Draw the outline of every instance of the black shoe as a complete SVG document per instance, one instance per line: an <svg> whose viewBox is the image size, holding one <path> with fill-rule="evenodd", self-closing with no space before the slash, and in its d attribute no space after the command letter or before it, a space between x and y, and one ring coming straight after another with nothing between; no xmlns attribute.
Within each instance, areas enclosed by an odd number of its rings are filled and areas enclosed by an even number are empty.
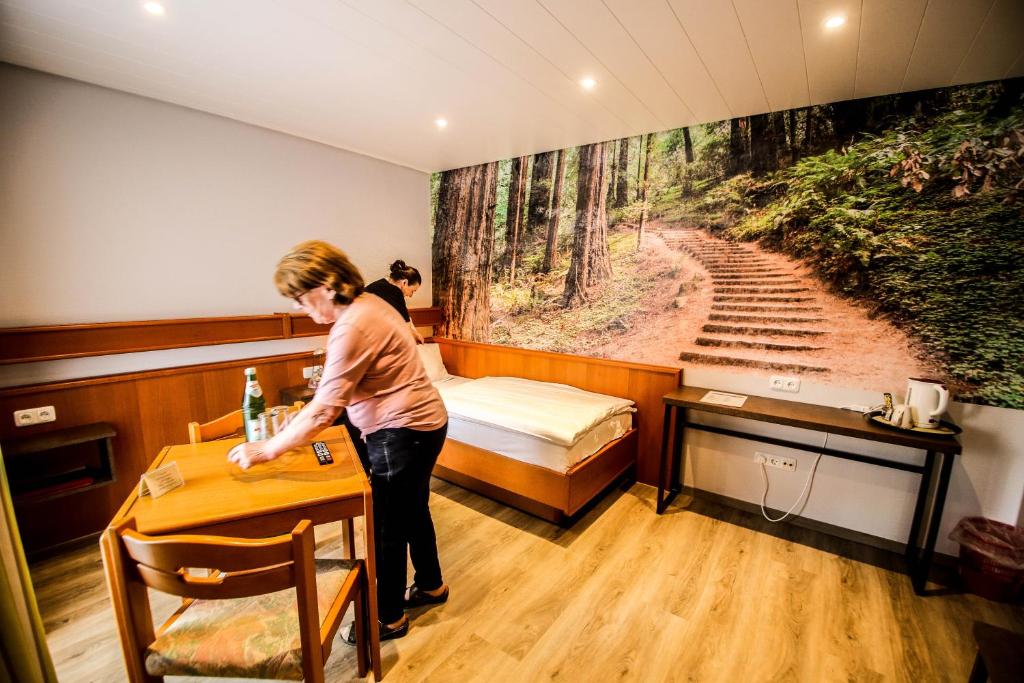
<svg viewBox="0 0 1024 683"><path fill-rule="evenodd" d="M379 639L382 641L404 637L409 631L410 620L406 618L403 624L394 628L390 628L383 623L378 622L379 628ZM345 642L352 645L356 645L356 630L354 622L349 625L349 631L345 638Z"/></svg>
<svg viewBox="0 0 1024 683"><path fill-rule="evenodd" d="M408 596L404 604L406 609L416 608L418 607L445 603L449 599L450 590L447 586L442 594L435 596L428 593L422 590L415 584L410 587Z"/></svg>

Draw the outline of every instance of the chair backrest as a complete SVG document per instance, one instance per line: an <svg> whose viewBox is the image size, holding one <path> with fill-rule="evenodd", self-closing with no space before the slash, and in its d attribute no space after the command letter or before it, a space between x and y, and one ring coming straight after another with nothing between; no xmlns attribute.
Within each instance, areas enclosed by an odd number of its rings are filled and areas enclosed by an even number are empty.
<svg viewBox="0 0 1024 683"><path fill-rule="evenodd" d="M190 422L188 428L190 443L195 444L236 435L243 430L242 411L239 409L206 423ZM289 412L296 413L304 407L305 403L301 401L295 401L290 408Z"/></svg>
<svg viewBox="0 0 1024 683"><path fill-rule="evenodd" d="M149 680L143 665L146 649L155 637L146 587L190 599L227 599L260 595L295 587L304 670L307 680L323 680L324 651L320 639L320 619L318 607L313 525L309 520L301 520L291 533L264 539L253 539L197 535L147 536L136 531L134 519L127 519L106 532L116 546L112 560L118 578L110 585L114 599L124 604L128 622L120 625L121 635L134 656L125 660L130 672L135 672L133 680ZM205 577L189 574L188 567L208 567L218 570ZM365 670L365 662L361 657L360 668Z"/></svg>
<svg viewBox="0 0 1024 683"><path fill-rule="evenodd" d="M310 521L301 521L291 533L264 539L249 539L199 535L145 536L129 526L121 530L120 537L125 553L136 564L137 576L148 587L181 597L204 599L223 599L265 594L292 587L301 582L305 566L313 564L313 531ZM204 567L218 570L209 576L195 576L185 570L189 567Z"/></svg>
<svg viewBox="0 0 1024 683"><path fill-rule="evenodd" d="M239 409L205 423L191 422L188 425L189 439L192 444L223 438L237 434L243 429L242 411Z"/></svg>

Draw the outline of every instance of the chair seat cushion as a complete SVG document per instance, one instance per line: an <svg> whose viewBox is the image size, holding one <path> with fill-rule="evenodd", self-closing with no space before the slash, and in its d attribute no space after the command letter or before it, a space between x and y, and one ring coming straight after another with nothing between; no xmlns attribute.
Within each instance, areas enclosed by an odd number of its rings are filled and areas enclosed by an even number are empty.
<svg viewBox="0 0 1024 683"><path fill-rule="evenodd" d="M217 600L196 600L147 648L145 664L148 673L156 676L175 675L259 678L302 680L302 656L295 588L244 598ZM318 611L321 623L356 563L350 560L317 559Z"/></svg>

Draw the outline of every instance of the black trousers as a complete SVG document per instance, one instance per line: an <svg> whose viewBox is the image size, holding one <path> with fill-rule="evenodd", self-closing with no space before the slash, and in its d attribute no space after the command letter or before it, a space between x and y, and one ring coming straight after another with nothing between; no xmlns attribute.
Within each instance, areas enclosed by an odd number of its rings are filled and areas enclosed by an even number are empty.
<svg viewBox="0 0 1024 683"><path fill-rule="evenodd" d="M406 428L384 429L370 434L366 439L364 464L372 484L375 532L374 538L377 564L377 593L379 618L382 623L392 623L401 619L404 612L404 595L407 584L407 552L415 572L413 580L423 590L432 590L441 586L443 582L438 556L435 532L429 508L429 484L431 472L444 443L447 430L446 426L432 431L420 431ZM345 422L354 443L360 443L358 430ZM362 461L363 452L357 448Z"/></svg>

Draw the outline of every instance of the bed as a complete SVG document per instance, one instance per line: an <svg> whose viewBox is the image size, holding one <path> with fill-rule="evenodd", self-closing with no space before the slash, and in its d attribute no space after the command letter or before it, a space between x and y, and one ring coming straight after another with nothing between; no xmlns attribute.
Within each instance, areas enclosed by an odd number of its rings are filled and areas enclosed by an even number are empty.
<svg viewBox="0 0 1024 683"><path fill-rule="evenodd" d="M437 477L561 525L567 524L603 491L637 468L644 416L637 409L679 384L678 369L652 367L436 338L437 345L425 347L421 356L450 413L448 438L433 472ZM660 404L654 414L660 417Z"/></svg>

